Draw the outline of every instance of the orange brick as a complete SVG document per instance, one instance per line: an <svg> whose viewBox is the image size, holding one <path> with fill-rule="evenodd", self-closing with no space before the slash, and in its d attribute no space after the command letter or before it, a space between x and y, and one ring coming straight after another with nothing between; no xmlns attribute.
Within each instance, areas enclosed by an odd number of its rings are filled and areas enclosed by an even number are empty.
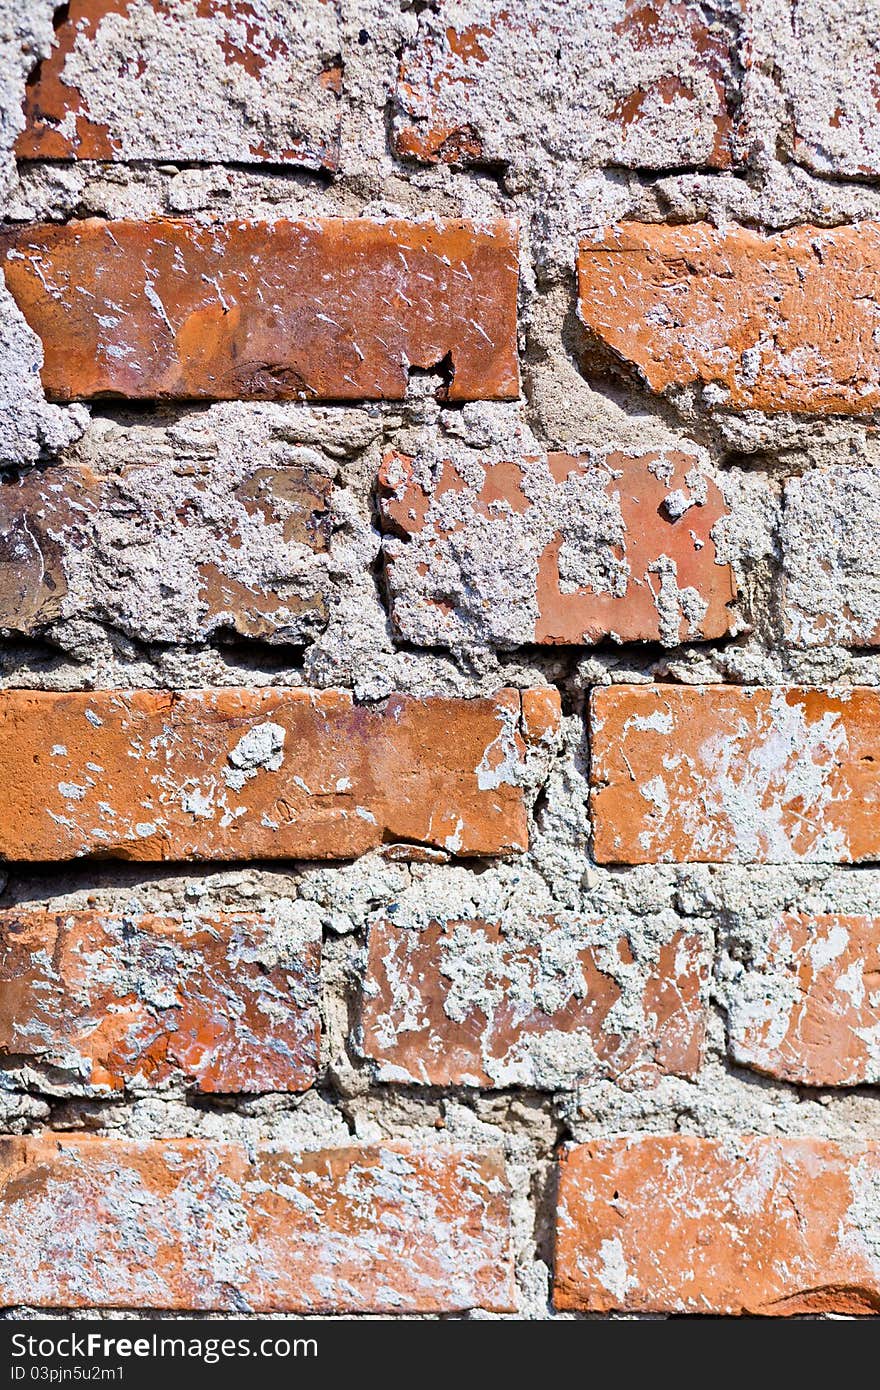
<svg viewBox="0 0 880 1390"><path fill-rule="evenodd" d="M508 1187L500 1156L435 1147L418 1150L399 1144L293 1153L264 1143L251 1149L229 1142L110 1140L56 1135L39 1139L4 1139L0 1145L0 1302L7 1306L220 1310L237 1312L436 1313L479 1307L506 1312L513 1308Z"/></svg>
<svg viewBox="0 0 880 1390"><path fill-rule="evenodd" d="M654 392L704 386L707 403L735 409L870 415L880 406L880 345L875 337L880 295L880 224L861 222L857 226L828 229L801 227L770 236L742 228L721 231L707 224L665 226L623 223L597 241L582 241L579 256L580 315L588 330L626 366L635 368Z"/></svg>
<svg viewBox="0 0 880 1390"><path fill-rule="evenodd" d="M449 460L438 469L390 450L379 477L385 571L395 626L404 639L428 645L454 645L475 635L497 646L596 642L603 639L677 642L722 636L729 631L735 587L731 567L718 562L711 529L728 513L719 490L693 456L673 451L632 456L613 451L601 456L575 457L560 453L501 462L481 458L457 465ZM572 574L589 574L589 583L574 582Z"/></svg>
<svg viewBox="0 0 880 1390"><path fill-rule="evenodd" d="M377 1063L378 1080L433 1085L569 1087L586 1078L612 1077L629 1086L649 1084L661 1073L695 1076L701 1062L705 1028L704 992L708 958L698 935L678 932L660 947L657 960L638 962L639 978L631 983L632 971L624 972L621 986L613 967L634 962L627 937L603 948L597 923L585 923L574 929L551 920L520 924L510 932L482 920L432 922L423 929L399 927L384 919L371 926L358 1029L362 1054ZM610 1012L623 1001L628 1026L622 1031L618 1013Z"/></svg>
<svg viewBox="0 0 880 1390"><path fill-rule="evenodd" d="M337 43L334 6L298 2L295 24L281 5L254 5L251 0L200 0L184 5L178 0L148 0L155 18L129 0L70 0L55 17L55 43L50 55L37 66L26 88L25 125L14 148L19 159L58 159L275 162L331 169L338 167L341 66L331 47Z"/></svg>
<svg viewBox="0 0 880 1390"><path fill-rule="evenodd" d="M554 1298L557 1309L609 1312L796 1315L813 1313L874 1314L880 1305L880 1272L876 1253L880 1230L877 1195L880 1185L880 1147L873 1144L842 1145L818 1139L735 1137L713 1140L677 1135L598 1140L572 1149L562 1160L556 1227Z"/></svg>
<svg viewBox="0 0 880 1390"><path fill-rule="evenodd" d="M683 862L853 862L880 857L880 692L864 687L829 689L696 686L613 686L593 692L591 714L591 773L594 852L598 861L608 863Z"/></svg>
<svg viewBox="0 0 880 1390"><path fill-rule="evenodd" d="M471 700L391 696L383 711L355 706L349 691L241 690L104 692L61 694L15 691L0 694L0 761L5 774L0 793L0 860L63 860L85 855L143 860L354 857L385 842L403 840L437 846L465 855L502 853L527 847L527 825L522 786L525 746L520 734L520 695L514 690Z"/></svg>
<svg viewBox="0 0 880 1390"><path fill-rule="evenodd" d="M320 939L316 937L295 945L265 917L247 913L177 919L147 915L133 918L90 911L65 913L35 911L0 913L0 1052L62 1069L97 1091L156 1087L167 1081L185 1082L204 1092L302 1091L315 1080L320 1043Z"/></svg>
<svg viewBox="0 0 880 1390"><path fill-rule="evenodd" d="M108 396L187 399L400 399L405 395L409 366L430 369L449 360L451 400L516 397L519 391L516 334L517 250L515 225L500 219L480 224L331 219L322 221L232 222L205 226L179 221L91 221L31 226L0 233L0 253L8 287L44 349L42 379L47 395L61 401Z"/></svg>
<svg viewBox="0 0 880 1390"><path fill-rule="evenodd" d="M848 1086L880 1082L880 921L876 917L785 913L772 926L766 951L731 984L728 1002L729 1045L732 1056L740 1064L795 1084L811 1086Z"/></svg>

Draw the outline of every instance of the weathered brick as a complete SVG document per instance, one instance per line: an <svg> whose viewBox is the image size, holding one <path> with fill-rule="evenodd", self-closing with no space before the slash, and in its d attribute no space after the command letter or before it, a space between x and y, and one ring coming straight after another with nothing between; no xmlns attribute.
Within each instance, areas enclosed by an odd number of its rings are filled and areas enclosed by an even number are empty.
<svg viewBox="0 0 880 1390"><path fill-rule="evenodd" d="M610 7L606 0L583 0L574 8L565 0L522 0L517 6L468 0L445 1L420 12L418 35L403 52L398 78L394 144L399 154L429 162L486 163L524 160L533 147L556 158L648 168L701 164L719 169L733 162L738 87L737 62L745 59L740 0L700 4L687 0L626 0ZM539 121L524 114L539 112Z"/></svg>
<svg viewBox="0 0 880 1390"><path fill-rule="evenodd" d="M636 959L629 937L604 930L596 923L565 924L551 919L519 923L509 930L481 920L432 922L421 928L399 927L384 919L371 926L357 1031L363 1055L375 1062L377 1079L386 1082L493 1087L522 1086L552 1089L606 1076L630 1086L650 1084L660 1072L694 1077L702 1060L708 956L704 941L695 933L669 932L652 959Z"/></svg>
<svg viewBox="0 0 880 1390"><path fill-rule="evenodd" d="M0 1301L5 1305L350 1313L423 1313L457 1311L477 1307L506 1312L513 1308L508 1187L500 1156L436 1147L417 1149L395 1144L293 1153L264 1143L248 1150L236 1143L183 1140L144 1142L55 1135L42 1139L5 1139L0 1146L0 1239L4 1252L0 1277Z"/></svg>
<svg viewBox="0 0 880 1390"><path fill-rule="evenodd" d="M731 568L718 562L711 529L727 512L718 488L692 455L672 451L633 456L614 451L577 457L561 453L503 461L461 453L453 460L414 459L392 451L386 455L379 479L385 573L395 627L403 638L425 645L455 645L476 640L508 648L525 643L583 643L603 639L661 641L665 644L724 635L729 630L735 589Z"/></svg>
<svg viewBox="0 0 880 1390"><path fill-rule="evenodd" d="M38 65L27 86L24 128L15 150L20 159L59 159L274 162L333 169L338 165L341 73L335 5L317 0L297 0L295 22L284 0L175 0L71 0L56 20L56 41L50 56Z"/></svg>
<svg viewBox="0 0 880 1390"><path fill-rule="evenodd" d="M329 547L331 479L314 466L282 465L242 457L233 477L210 467L136 464L102 477L85 467L59 465L46 471L32 471L0 484L0 627L32 636L63 617L104 621L139 640L183 643L203 640L220 629L269 640L303 642L326 626L327 608L321 573L309 560Z"/></svg>
<svg viewBox="0 0 880 1390"><path fill-rule="evenodd" d="M792 16L793 42L779 75L794 125L794 152L796 159L817 173L841 176L880 175L880 32L874 0L794 0Z"/></svg>
<svg viewBox="0 0 880 1390"><path fill-rule="evenodd" d="M599 862L855 862L880 857L880 691L863 687L829 689L696 686L612 686L593 692L591 718L591 772L594 851Z"/></svg>
<svg viewBox="0 0 880 1390"><path fill-rule="evenodd" d="M799 1085L824 1086L875 1084L880 1080L880 921L875 917L786 913L773 923L766 947L757 952L757 959L732 982L728 993L729 1047L737 1063Z"/></svg>
<svg viewBox="0 0 880 1390"><path fill-rule="evenodd" d="M715 1140L679 1135L598 1140L573 1149L562 1160L556 1230L554 1301L558 1309L671 1313L796 1315L829 1313L873 1314L880 1305L880 1275L876 1253L880 1230L880 1147L873 1144L842 1145L823 1140L737 1137Z"/></svg>
<svg viewBox="0 0 880 1390"><path fill-rule="evenodd" d="M518 396L516 321L517 252L515 224L500 219L480 224L338 219L304 222L231 222L202 226L181 221L89 221L8 229L0 235L6 284L44 348L42 379L46 393L56 401L117 395L133 398L196 398L399 399L405 395L409 368L449 367L448 399L509 398Z"/></svg>
<svg viewBox="0 0 880 1390"><path fill-rule="evenodd" d="M527 826L522 786L526 748L520 733L520 695L514 690L475 700L391 696L382 711L355 706L349 691L278 689L160 692L155 691L71 693L10 691L0 694L0 761L5 773L0 795L0 860L62 860L84 855L142 860L353 857L386 841L407 840L442 847L463 855L502 853L526 848Z"/></svg>
<svg viewBox="0 0 880 1390"><path fill-rule="evenodd" d="M176 918L112 915L95 911L69 912L30 911L0 913L0 1053L37 1061L65 1071L97 1091L155 1087L169 1081L185 1082L204 1092L302 1091L314 1082L318 1061L320 1033L320 937L252 913Z"/></svg>
<svg viewBox="0 0 880 1390"><path fill-rule="evenodd" d="M880 304L880 224L863 222L856 226L827 229L803 226L770 236L742 228L721 231L706 224L666 226L623 223L599 239L582 241L579 255L580 315L589 331L627 367L635 369L654 392L701 387L705 404L766 412L836 412L854 415L871 414L880 404L880 342L875 335Z"/></svg>
<svg viewBox="0 0 880 1390"><path fill-rule="evenodd" d="M803 647L842 645L860 647L880 645L880 561L875 540L880 526L880 469L852 464L814 470L786 482L781 533L783 569L781 608L787 642Z"/></svg>

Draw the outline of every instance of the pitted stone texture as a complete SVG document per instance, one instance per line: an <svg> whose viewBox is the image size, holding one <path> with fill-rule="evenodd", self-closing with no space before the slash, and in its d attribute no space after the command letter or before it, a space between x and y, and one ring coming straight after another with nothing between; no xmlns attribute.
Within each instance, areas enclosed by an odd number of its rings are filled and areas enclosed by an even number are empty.
<svg viewBox="0 0 880 1390"><path fill-rule="evenodd" d="M418 35L403 52L398 79L394 143L399 154L424 161L469 164L523 162L540 151L558 159L650 169L687 165L727 168L733 163L741 63L746 58L742 0L716 0L708 5L679 0L584 0L574 8L564 0L529 0L511 7L493 0L446 0L420 12Z"/></svg>
<svg viewBox="0 0 880 1390"><path fill-rule="evenodd" d="M880 645L880 557L876 543L880 522L880 468L844 465L815 471L789 480L785 486L781 538L784 573L781 606L787 641L796 647Z"/></svg>
<svg viewBox="0 0 880 1390"><path fill-rule="evenodd" d="M845 176L880 175L880 30L875 0L793 0L793 42L781 67L782 84L791 110L795 132L794 155L800 162L819 174Z"/></svg>
<svg viewBox="0 0 880 1390"><path fill-rule="evenodd" d="M636 456L611 450L578 457L557 453L506 461L460 451L451 459L409 458L393 451L387 454L379 477L386 580L395 628L404 639L424 645L490 645L512 647L528 643L584 643L610 636L619 641L661 641L664 645L725 635L731 626L730 604L736 593L731 569L717 560L711 528L728 513L716 484L693 456L670 450Z"/></svg>
<svg viewBox="0 0 880 1390"><path fill-rule="evenodd" d="M746 688L727 686L620 686L593 691L591 711L591 805L595 856L602 863L699 862L855 862L880 858L880 692L874 689Z"/></svg>
<svg viewBox="0 0 880 1390"><path fill-rule="evenodd" d="M516 398L519 390L517 352L517 241L515 225L499 218L483 224L335 218L321 221L231 222L203 226L176 220L150 222L86 220L61 226L41 225L3 231L0 242L8 287L44 348L42 379L47 395L61 401L116 395L137 399L402 399L411 367L427 369L449 362L449 400Z"/></svg>
<svg viewBox="0 0 880 1390"><path fill-rule="evenodd" d="M251 1149L229 1142L109 1140L55 1135L45 1139L5 1139L0 1150L0 1242L3 1248L0 1299L4 1305L316 1313L438 1313L480 1308L509 1312L513 1308L508 1187L500 1156L442 1147L416 1149L397 1144L293 1152L266 1144Z"/></svg>
<svg viewBox="0 0 880 1390"><path fill-rule="evenodd" d="M0 763L5 771L0 796L0 860L65 860L84 855L142 860L354 857L389 840L423 843L465 855L495 854L526 849L528 835L523 787L527 748L520 731L520 693L508 689L491 698L462 699L391 697L382 711L355 706L350 692L271 689L173 692L104 691L64 694L12 691L0 695Z"/></svg>
<svg viewBox="0 0 880 1390"><path fill-rule="evenodd" d="M378 1081L447 1086L558 1088L606 1075L629 1088L651 1084L660 1072L694 1077L702 1060L708 952L699 934L668 930L653 959L636 959L628 936L605 932L597 923L533 920L508 930L484 921L431 922L423 929L395 926L386 918L371 926L358 1029L363 1055L374 1062Z"/></svg>
<svg viewBox="0 0 880 1390"><path fill-rule="evenodd" d="M819 1139L729 1138L714 1140L678 1135L598 1140L572 1149L562 1159L556 1228L555 1307L600 1312L798 1315L827 1313L874 1314L880 1304L880 1147L872 1144L843 1145Z"/></svg>
<svg viewBox="0 0 880 1390"><path fill-rule="evenodd" d="M132 464L109 476L98 476L86 467L60 466L24 474L0 484L0 628L33 636L60 619L100 620L140 641L195 643L222 629L268 640L303 643L327 624L327 572L315 559L329 549L331 480L325 469L307 463L283 465L241 456L231 470L168 461Z"/></svg>
<svg viewBox="0 0 880 1390"><path fill-rule="evenodd" d="M880 406L880 340L876 333L880 308L880 226L876 222L829 229L804 226L769 236L740 227L722 231L705 224L666 226L626 222L610 230L601 239L581 241L578 263L581 319L594 337L657 393L699 388L705 406L770 413L783 411L869 415Z"/></svg>
<svg viewBox="0 0 880 1390"><path fill-rule="evenodd" d="M170 1081L192 1084L198 1092L304 1091L315 1081L320 1045L320 934L285 931L284 923L251 913L179 918L111 915L95 911L71 912L30 911L0 913L0 1055L31 1059L66 1072L94 1093L156 1088Z"/></svg>
<svg viewBox="0 0 880 1390"><path fill-rule="evenodd" d="M341 74L336 6L329 0L298 0L293 10L287 0L71 0L57 24L53 51L33 72L27 86L24 129L17 139L16 154L21 159L65 159L291 163L312 168L335 168L338 162Z"/></svg>
<svg viewBox="0 0 880 1390"><path fill-rule="evenodd" d="M794 1084L812 1086L850 1086L880 1082L880 918L865 916L786 914L774 922L765 951L731 983L727 996L730 1052L736 1062Z"/></svg>

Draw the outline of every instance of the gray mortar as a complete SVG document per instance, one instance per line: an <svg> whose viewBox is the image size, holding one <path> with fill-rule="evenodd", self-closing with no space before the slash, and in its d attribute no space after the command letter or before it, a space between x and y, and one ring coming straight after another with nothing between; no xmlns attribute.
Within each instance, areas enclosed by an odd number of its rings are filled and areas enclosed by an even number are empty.
<svg viewBox="0 0 880 1390"><path fill-rule="evenodd" d="M785 480L796 475L804 496L822 486L814 470L876 467L875 422L726 415L700 395L662 401L587 358L585 336L577 324L573 268L578 238L624 218L741 224L771 231L807 221L829 226L880 217L880 190L869 182L821 176L823 153L793 160L792 112L821 112L834 97L825 75L806 70L798 42L809 42L826 66L840 58L820 0L801 5L801 39L794 36L786 0L752 5L753 76L742 103L748 158L744 175L667 166L645 173L602 167L601 142L580 111L573 76L547 119L535 72L524 69L499 105L484 103L493 168L422 167L394 158L387 141L399 51L436 18L429 7L378 0L340 0L331 40L345 60L340 168L332 182L306 170L176 163L13 165L24 78L51 43L52 0L0 0L0 139L5 218L16 221L102 217L463 216L515 216L522 225L522 401L444 408L432 398L438 382L419 377L405 403L363 408L232 404L131 415L120 405L56 407L39 390L40 346L5 293L0 298L0 465L14 467L78 461L107 472L134 456L173 459L193 451L210 460L221 498L245 450L289 456L304 450L337 479L331 548L319 563L333 596L326 627L292 654L246 640L163 645L151 633L147 559L126 544L125 612L108 605L84 572L77 610L41 641L9 641L0 646L0 682L8 687L343 685L362 701L381 701L393 690L473 696L504 685L558 687L566 710L562 739L536 764L530 851L516 860L422 865L393 862L377 851L352 864L181 868L94 864L0 871L0 905L185 912L266 907L324 935L323 1037L320 1083L307 1095L198 1101L182 1090L97 1101L72 1078L11 1067L0 1071L0 1133L27 1133L50 1127L143 1137L269 1138L304 1147L389 1137L500 1146L507 1155L514 1194L515 1249L521 1317L547 1317L547 1178L561 1142L623 1132L814 1134L846 1139L877 1136L880 1101L870 1087L836 1092L789 1087L730 1065L725 1050L725 1011L731 979L760 955L772 917L786 909L880 913L880 871L874 868L657 866L609 870L591 863L583 712L592 685L650 680L880 684L880 655L842 645L810 648L782 642L780 599L782 573L796 571L801 603L823 610L841 598L810 570L817 552L832 544L822 511L782 512ZM719 479L732 514L718 529L718 547L737 572L744 630L721 643L676 648L516 649L503 654L466 642L454 651L421 651L394 643L381 582L373 487L383 449L503 449L518 434L541 449L676 448L699 453ZM628 1091L608 1081L556 1088L551 1055L548 1092L516 1087L492 1093L379 1084L347 1043L369 924L395 905L399 922L482 915L518 926L545 912L598 922L609 943L622 926L646 949L677 925L715 937L716 953L707 1062L695 1081L664 1077L648 1091ZM501 148L511 109L534 138L511 156ZM856 164L866 153L857 115L838 136ZM872 0L849 0L837 8L852 21L873 11ZM856 525L857 482L833 530ZM564 22L585 25L566 4Z"/></svg>

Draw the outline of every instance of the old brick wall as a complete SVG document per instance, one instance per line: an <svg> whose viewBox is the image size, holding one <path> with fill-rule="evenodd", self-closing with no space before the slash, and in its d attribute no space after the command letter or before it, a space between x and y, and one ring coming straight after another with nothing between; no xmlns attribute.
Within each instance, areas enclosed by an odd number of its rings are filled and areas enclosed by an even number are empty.
<svg viewBox="0 0 880 1390"><path fill-rule="evenodd" d="M880 30L875 0L68 0L0 0L0 638L0 1132L0 1306L18 1317L81 1309L547 1317L692 1313L874 1314L880 1306Z"/></svg>

